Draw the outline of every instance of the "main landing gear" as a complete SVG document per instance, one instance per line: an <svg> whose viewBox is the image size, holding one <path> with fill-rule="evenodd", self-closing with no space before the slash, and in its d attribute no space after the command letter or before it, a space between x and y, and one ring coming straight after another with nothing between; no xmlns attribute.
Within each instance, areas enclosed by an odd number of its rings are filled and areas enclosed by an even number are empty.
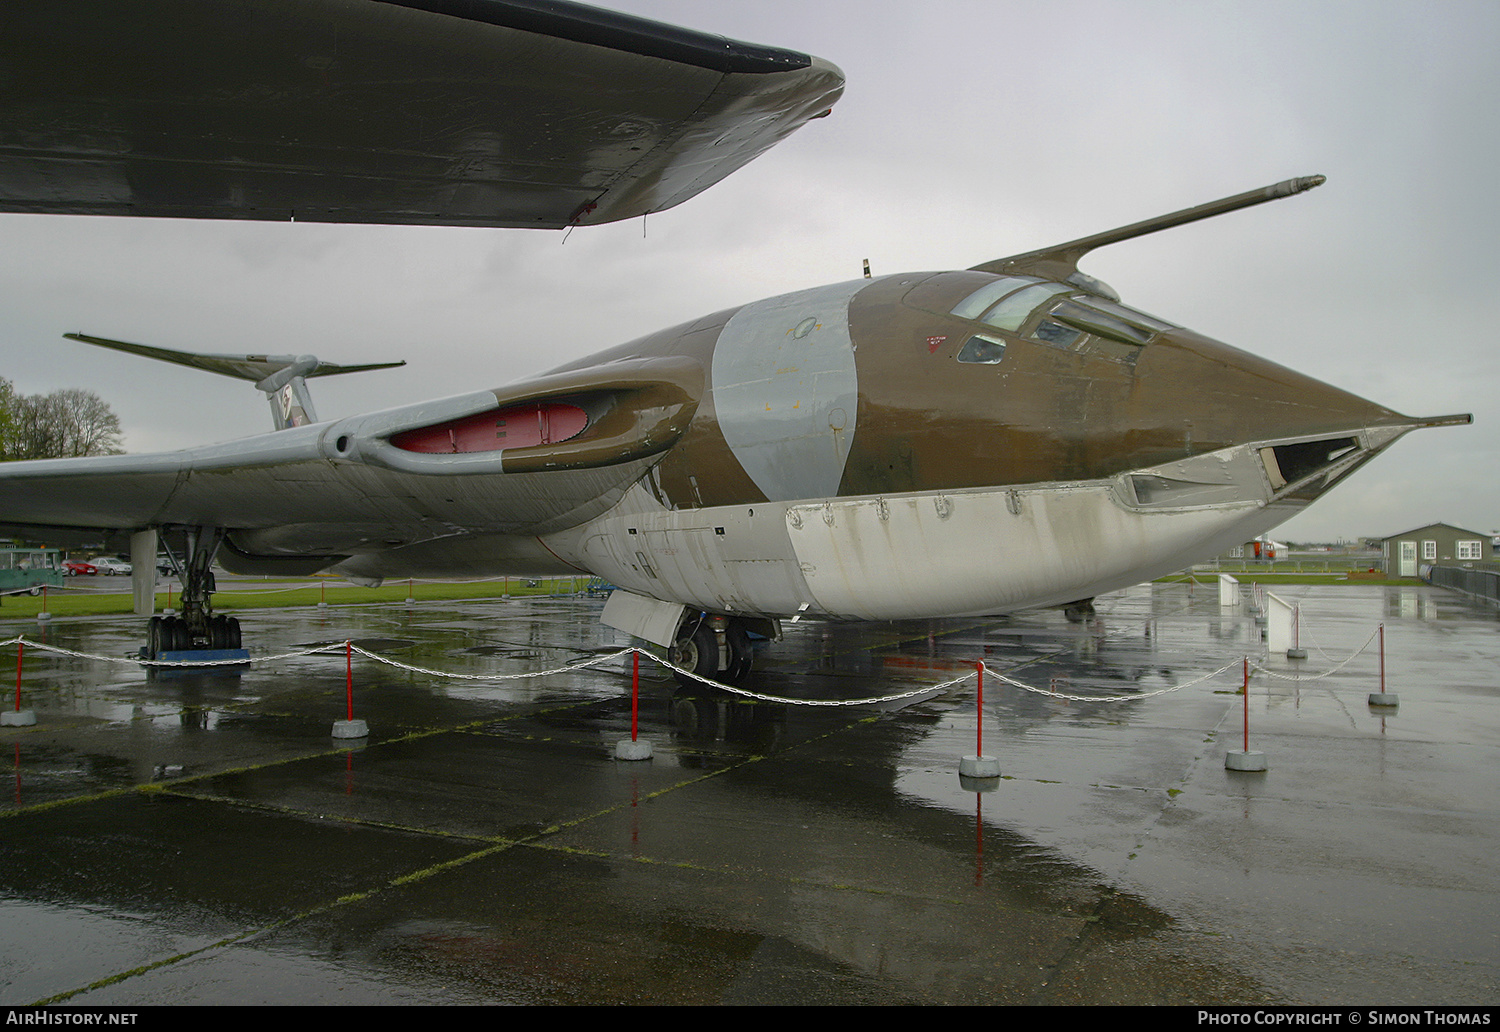
<svg viewBox="0 0 1500 1032"><path fill-rule="evenodd" d="M210 650L241 650L242 642L239 621L233 617L214 615L210 598L216 589L212 565L219 546L224 539L224 530L217 528L186 528L180 556L166 545L166 551L181 582L180 616L154 616L149 620L143 659L160 659L164 653Z"/></svg>
<svg viewBox="0 0 1500 1032"><path fill-rule="evenodd" d="M669 661L701 678L733 684L741 682L752 670L753 654L750 637L753 622L743 618L719 616L703 613L691 613L682 621L668 655ZM701 686L702 682L679 673L674 675L684 686ZM771 621L754 621L769 625Z"/></svg>
<svg viewBox="0 0 1500 1032"><path fill-rule="evenodd" d="M233 650L242 648L241 632L237 617L209 616L203 633L195 634L187 620L177 616L154 616L149 619L146 652L146 658L159 659L162 653L187 651L197 649L220 650Z"/></svg>
<svg viewBox="0 0 1500 1032"><path fill-rule="evenodd" d="M1063 607L1066 618L1073 623L1081 623L1093 618L1096 614L1095 608L1093 604L1093 598L1089 598L1070 603Z"/></svg>

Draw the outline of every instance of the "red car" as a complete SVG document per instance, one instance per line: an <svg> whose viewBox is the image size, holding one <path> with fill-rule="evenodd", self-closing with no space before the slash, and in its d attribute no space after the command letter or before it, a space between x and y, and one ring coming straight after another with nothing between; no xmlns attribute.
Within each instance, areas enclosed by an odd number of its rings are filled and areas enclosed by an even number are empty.
<svg viewBox="0 0 1500 1032"><path fill-rule="evenodd" d="M65 560L63 564L63 571L66 576L87 575L95 575L98 571L94 565L88 562L80 560Z"/></svg>

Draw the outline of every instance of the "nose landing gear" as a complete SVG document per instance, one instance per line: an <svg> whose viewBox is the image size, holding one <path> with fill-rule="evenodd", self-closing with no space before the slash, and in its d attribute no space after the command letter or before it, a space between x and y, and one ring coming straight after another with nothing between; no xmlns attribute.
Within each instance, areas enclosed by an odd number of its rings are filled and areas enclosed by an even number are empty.
<svg viewBox="0 0 1500 1032"><path fill-rule="evenodd" d="M669 650L668 659L676 666L689 671L697 677L733 684L739 684L751 672L754 658L750 635L752 622L743 618L694 613L688 616L679 627L674 643ZM676 679L685 686L702 685L694 678L678 673ZM771 621L756 621L769 625Z"/></svg>

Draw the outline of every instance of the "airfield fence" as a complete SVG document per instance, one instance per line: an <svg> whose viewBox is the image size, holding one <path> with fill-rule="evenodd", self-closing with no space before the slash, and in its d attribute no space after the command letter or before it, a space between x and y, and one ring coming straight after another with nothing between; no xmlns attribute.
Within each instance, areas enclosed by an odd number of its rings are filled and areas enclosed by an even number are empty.
<svg viewBox="0 0 1500 1032"><path fill-rule="evenodd" d="M1432 566L1426 569L1426 580L1433 585L1457 591L1500 604L1500 570L1488 568Z"/></svg>

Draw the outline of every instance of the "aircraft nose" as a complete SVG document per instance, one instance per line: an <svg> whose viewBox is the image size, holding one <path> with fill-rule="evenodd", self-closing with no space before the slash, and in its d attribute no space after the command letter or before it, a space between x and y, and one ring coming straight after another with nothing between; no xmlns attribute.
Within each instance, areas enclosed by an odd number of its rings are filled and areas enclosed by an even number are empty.
<svg viewBox="0 0 1500 1032"><path fill-rule="evenodd" d="M1183 332L1163 336L1137 374L1152 382L1151 395L1165 390L1176 399L1172 407L1187 416L1185 429L1196 439L1191 450L1326 434L1347 434L1363 430L1410 425L1416 420L1324 382L1252 354L1200 335Z"/></svg>
<svg viewBox="0 0 1500 1032"><path fill-rule="evenodd" d="M1473 418L1467 415L1413 418L1257 356L1187 331L1165 334L1137 366L1141 403L1174 421L1178 454L1192 456L1228 448L1255 455L1274 496L1312 500L1409 431L1427 426L1468 424ZM1137 485L1137 492L1155 490L1149 477Z"/></svg>

